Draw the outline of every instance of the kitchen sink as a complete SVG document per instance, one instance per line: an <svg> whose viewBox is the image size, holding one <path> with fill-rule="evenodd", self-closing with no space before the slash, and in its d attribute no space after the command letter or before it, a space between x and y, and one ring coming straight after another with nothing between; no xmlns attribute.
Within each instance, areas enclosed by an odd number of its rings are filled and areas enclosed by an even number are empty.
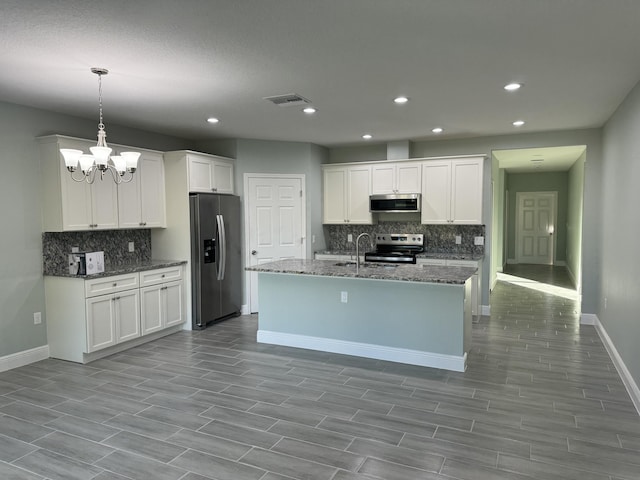
<svg viewBox="0 0 640 480"><path fill-rule="evenodd" d="M397 267L397 264L376 263L366 263L360 265L366 268L381 268L392 269Z"/></svg>
<svg viewBox="0 0 640 480"><path fill-rule="evenodd" d="M385 268L389 269L397 267L397 264L374 263L370 263L366 262L360 264L360 268ZM333 264L336 266L345 267L355 267L357 263L353 262L338 262Z"/></svg>

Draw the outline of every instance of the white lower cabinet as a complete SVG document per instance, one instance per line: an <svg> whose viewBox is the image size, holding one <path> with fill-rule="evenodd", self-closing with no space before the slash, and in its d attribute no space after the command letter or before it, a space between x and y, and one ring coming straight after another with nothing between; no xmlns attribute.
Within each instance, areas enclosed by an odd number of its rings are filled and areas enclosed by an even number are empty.
<svg viewBox="0 0 640 480"><path fill-rule="evenodd" d="M183 283L181 277L182 269L170 267L149 272L141 272L141 286L140 290L142 335L146 335L184 322ZM177 278L180 280L168 281Z"/></svg>
<svg viewBox="0 0 640 480"><path fill-rule="evenodd" d="M136 338L141 335L140 320L140 298L138 289L133 289L116 294L87 298L86 303L87 335L87 354L122 342Z"/></svg>
<svg viewBox="0 0 640 480"><path fill-rule="evenodd" d="M50 355L54 358L84 363L118 351L126 347L125 343L137 339L140 344L144 336L177 326L184 322L184 311L182 265L135 273L87 279L80 277L45 277L46 310L45 315Z"/></svg>

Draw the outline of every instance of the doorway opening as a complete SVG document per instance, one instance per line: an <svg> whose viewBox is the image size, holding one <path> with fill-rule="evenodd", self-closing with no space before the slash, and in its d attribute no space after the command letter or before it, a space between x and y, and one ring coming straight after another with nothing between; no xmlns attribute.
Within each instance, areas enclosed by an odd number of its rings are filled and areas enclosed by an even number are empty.
<svg viewBox="0 0 640 480"><path fill-rule="evenodd" d="M584 167L586 159L586 145L516 149L492 151L492 201L491 290L498 280L514 283L524 287L556 294L580 302L582 286L582 223L583 213Z"/></svg>

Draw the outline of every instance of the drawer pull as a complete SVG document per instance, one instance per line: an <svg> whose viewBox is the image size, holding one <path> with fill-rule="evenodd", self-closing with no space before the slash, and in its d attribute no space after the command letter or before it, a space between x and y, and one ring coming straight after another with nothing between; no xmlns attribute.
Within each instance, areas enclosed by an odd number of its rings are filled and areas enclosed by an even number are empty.
<svg viewBox="0 0 640 480"><path fill-rule="evenodd" d="M112 286L113 287L117 287L117 283L113 283Z"/></svg>

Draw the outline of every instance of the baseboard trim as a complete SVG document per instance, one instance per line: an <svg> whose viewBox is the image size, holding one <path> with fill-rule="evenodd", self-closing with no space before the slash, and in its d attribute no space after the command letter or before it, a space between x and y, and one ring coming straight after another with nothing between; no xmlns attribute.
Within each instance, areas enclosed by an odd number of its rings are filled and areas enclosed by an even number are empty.
<svg viewBox="0 0 640 480"><path fill-rule="evenodd" d="M49 358L49 348L48 344L43 346L0 357L0 372L6 371L11 369L20 367L43 360Z"/></svg>
<svg viewBox="0 0 640 480"><path fill-rule="evenodd" d="M490 316L491 314L491 309L490 305L482 305L481 308L481 315L484 316Z"/></svg>
<svg viewBox="0 0 640 480"><path fill-rule="evenodd" d="M251 314L250 308L248 304L243 304L241 307L241 315L247 315Z"/></svg>
<svg viewBox="0 0 640 480"><path fill-rule="evenodd" d="M516 260L518 259L513 258L508 258L506 263L509 265L510 264L517 264L520 263Z"/></svg>
<svg viewBox="0 0 640 480"><path fill-rule="evenodd" d="M293 334L261 330L257 330L257 342L342 354L357 356L421 366L464 372L466 368L467 354L460 356L441 354L370 344Z"/></svg>
<svg viewBox="0 0 640 480"><path fill-rule="evenodd" d="M580 317L580 324L583 325L593 325L591 326L599 325L600 323L598 318L597 315L593 314L582 313Z"/></svg>
<svg viewBox="0 0 640 480"><path fill-rule="evenodd" d="M596 314L582 314L580 320L581 325L590 325L594 326L608 353L625 386L638 413L640 416L640 389L619 354L615 346Z"/></svg>
<svg viewBox="0 0 640 480"><path fill-rule="evenodd" d="M566 261L565 261L558 260L554 261L554 266L561 266L566 267Z"/></svg>
<svg viewBox="0 0 640 480"><path fill-rule="evenodd" d="M573 271L572 270L569 265L566 265L566 270L574 287L577 288L578 284L577 283L576 278Z"/></svg>

